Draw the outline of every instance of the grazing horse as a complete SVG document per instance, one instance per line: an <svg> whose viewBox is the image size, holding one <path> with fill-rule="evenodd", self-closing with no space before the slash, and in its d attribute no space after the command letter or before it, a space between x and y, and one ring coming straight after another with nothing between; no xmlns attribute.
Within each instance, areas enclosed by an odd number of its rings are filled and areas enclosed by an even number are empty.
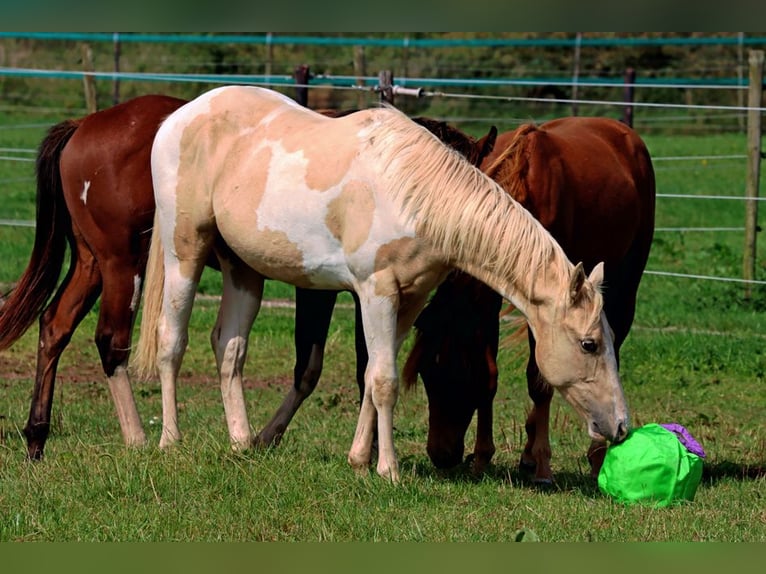
<svg viewBox="0 0 766 574"><path fill-rule="evenodd" d="M493 152L482 163L482 169L528 210L551 232L572 261L582 261L587 271L604 261L604 309L614 333L614 354L619 364L619 352L633 321L639 284L648 257L654 229L655 181L650 156L644 143L634 131L619 121L602 118L571 117L550 121L538 127L529 124L498 136ZM441 285L416 322L416 340L402 373L406 384L413 385L419 372L427 391L429 410L428 454L437 467L450 467L462 462L465 435L475 410L477 414L476 442L473 457L474 470L481 471L489 462L495 450L492 434L492 403L497 386L497 358L501 296L468 274L454 274ZM521 467L533 471L536 482L552 481L548 432L552 386L546 383L535 356L540 343L531 330L528 334L530 353L526 372L529 392L534 404L525 424L528 437L521 459ZM593 473L598 473L605 448L596 440L588 451Z"/></svg>
<svg viewBox="0 0 766 574"><path fill-rule="evenodd" d="M101 294L101 302L95 340L112 395L126 445L143 445L146 440L131 390L127 370L132 331L145 268L154 213L154 200L150 167L151 143L162 120L187 101L160 95L145 95L79 119L67 120L51 127L39 147L36 167L37 189L37 217L34 247L27 267L0 310L0 351L9 348L39 317L39 335L36 379L25 433L28 458L35 460L42 458L49 433L56 373L59 360L77 327ZM336 292L298 289L296 297L296 358L294 387L275 417L258 436L259 444L276 444L299 405L317 384ZM478 165L493 146L496 130L477 141L442 123L425 118L415 118ZM367 358L359 319L357 336L360 371L362 376ZM71 252L69 270L57 290L67 243ZM360 395L364 379L359 375ZM217 266L215 258L207 263Z"/></svg>
<svg viewBox="0 0 766 574"><path fill-rule="evenodd" d="M338 291L311 289L296 287L295 343L296 359L294 374L294 384L273 416L254 439L256 447L270 447L278 444L292 419L304 401L315 389L322 370L325 345L332 313L337 299ZM451 126L445 122L422 117L416 117L412 120L425 127L446 144L464 156L472 165L479 166L493 148L497 134L494 125L483 138L476 139ZM355 329L356 377L361 402L364 396L364 375L368 360L367 348L365 342L359 301L357 295L352 292L355 302ZM341 117L349 113L330 110L321 110L322 114L333 117Z"/></svg>
<svg viewBox="0 0 766 574"><path fill-rule="evenodd" d="M138 307L153 221L154 203L149 165L151 142L161 121L186 101L163 96L144 96L76 120L67 120L52 127L39 148L36 166L37 184L37 221L33 251L27 267L0 311L0 350L7 348L21 337L38 316L40 325L35 383L28 420L24 429L29 459L41 459L49 432L57 365L76 328L101 294L101 301L95 339L117 412L124 440L128 444L144 444L146 439L135 404L127 372L132 328ZM69 270L56 290L63 265L67 242L71 252Z"/></svg>
<svg viewBox="0 0 766 574"><path fill-rule="evenodd" d="M370 464L375 422L378 430L378 474L397 482L399 473L393 438L393 411L398 395L397 352L430 293L454 267L472 274L510 300L528 320L537 340L536 357L542 376L576 408L594 439L621 441L628 433L628 415L615 359L613 341L599 289L604 274L601 263L586 277L581 263L573 265L550 234L501 187L426 130L393 108L365 110L342 118L330 118L304 108L281 94L263 88L232 86L211 90L169 115L157 132L151 157L156 209L144 294L144 313L135 361L144 372L159 372L163 406L162 448L180 440L175 385L188 338L188 324L198 281L210 253L217 255L223 276L223 293L213 339L229 435L233 448L247 448L252 442L242 388L242 375L249 331L259 310L266 276L305 288L353 290L359 298L369 361L365 374L365 391L348 460L355 469Z"/></svg>

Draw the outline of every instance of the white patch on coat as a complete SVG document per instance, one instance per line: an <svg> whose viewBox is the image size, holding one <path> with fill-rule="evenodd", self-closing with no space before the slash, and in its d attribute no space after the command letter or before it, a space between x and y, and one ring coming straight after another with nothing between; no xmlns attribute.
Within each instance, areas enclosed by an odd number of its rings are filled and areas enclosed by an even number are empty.
<svg viewBox="0 0 766 574"><path fill-rule="evenodd" d="M88 203L87 202L87 197L88 191L91 185L91 181L85 181L84 183L84 187L80 197L84 204Z"/></svg>
<svg viewBox="0 0 766 574"><path fill-rule="evenodd" d="M141 287L141 279L139 275L135 275L133 279L134 289L131 300L130 307L131 312L135 312L137 308L140 299Z"/></svg>

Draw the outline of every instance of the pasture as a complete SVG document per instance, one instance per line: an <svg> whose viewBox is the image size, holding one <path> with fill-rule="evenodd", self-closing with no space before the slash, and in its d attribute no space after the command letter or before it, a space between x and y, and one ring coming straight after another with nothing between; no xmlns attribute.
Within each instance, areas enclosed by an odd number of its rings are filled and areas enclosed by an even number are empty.
<svg viewBox="0 0 766 574"><path fill-rule="evenodd" d="M373 472L358 477L345 461L357 420L357 390L354 382L353 311L350 297L343 296L333 318L322 380L294 419L278 449L238 454L230 452L209 337L217 309L218 276L207 270L192 318L190 342L179 379L180 424L184 442L169 451L159 451L160 389L154 381L134 383L134 391L151 446L138 450L125 449L93 339L95 312L89 314L62 358L55 395L52 433L42 463L27 463L22 433L34 379L37 333L34 327L11 349L0 353L0 541L507 541L525 537L551 541L765 541L766 390L766 288L756 285L751 301L743 300L741 284L647 274L642 281L634 326L621 352L621 372L634 427L650 422L678 422L685 425L707 450L703 479L694 502L666 509L619 505L602 496L590 476L584 454L589 442L582 422L558 395L553 400L551 424L555 485L540 489L518 470L517 462L525 440L523 425L529 404L524 375L525 356L511 347L500 350L500 386L495 403L495 433L498 449L488 473L477 480L464 467L447 473L434 470L425 452L427 413L423 388L399 396L393 431L401 464L402 484L392 486ZM252 332L246 369L246 395L250 421L256 430L268 420L291 385L294 354L292 346L292 288L268 282L267 300ZM657 231L647 269L736 278L741 272L743 238L740 232ZM681 161L655 161L658 194L743 195L744 159L693 159ZM743 201L659 198L657 202L657 228L742 227ZM645 139L654 158L745 154L743 134L695 136L653 135ZM34 220L33 163L0 161L0 219ZM0 226L0 285L3 293L25 267L33 239L32 228ZM34 148L43 136L46 119L35 128L12 128L25 119L0 117L0 148ZM766 280L766 251L761 244L756 278Z"/></svg>

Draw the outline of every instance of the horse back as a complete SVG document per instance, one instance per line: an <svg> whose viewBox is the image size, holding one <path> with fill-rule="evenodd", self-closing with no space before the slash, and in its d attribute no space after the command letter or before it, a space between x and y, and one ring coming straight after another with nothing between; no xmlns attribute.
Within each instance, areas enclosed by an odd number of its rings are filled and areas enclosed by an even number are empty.
<svg viewBox="0 0 766 574"><path fill-rule="evenodd" d="M78 230L89 239L88 243L97 249L101 243L97 238L108 241L111 236L114 248L137 248L129 238L138 232L150 229L154 210L154 201L149 159L153 138L161 122L171 113L184 104L185 100L159 95L145 95L82 118L76 131L62 152L60 165L65 201ZM103 222L109 222L108 229L104 228Z"/></svg>
<svg viewBox="0 0 766 574"><path fill-rule="evenodd" d="M502 160L512 165L503 172L498 170L499 182L552 233L572 261L583 261L588 269L600 261L620 262L639 241L647 255L653 232L655 190L654 175L648 150L635 131L618 121L604 118L569 117L547 122L538 127L527 125L498 136L494 151L482 165L483 170L497 162L504 150L515 149Z"/></svg>

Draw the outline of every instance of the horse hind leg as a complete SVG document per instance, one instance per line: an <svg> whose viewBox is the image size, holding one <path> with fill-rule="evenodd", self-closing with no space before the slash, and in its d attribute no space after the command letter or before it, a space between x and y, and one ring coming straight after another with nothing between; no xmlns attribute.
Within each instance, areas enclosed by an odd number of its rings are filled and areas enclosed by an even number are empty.
<svg viewBox="0 0 766 574"><path fill-rule="evenodd" d="M231 255L226 258L220 258L223 281L222 297L215 329L210 337L219 369L222 398L231 443L233 450L245 450L253 444L242 384L243 369L246 358L249 332L259 311L263 295L264 277Z"/></svg>
<svg viewBox="0 0 766 574"><path fill-rule="evenodd" d="M333 310L337 299L337 291L296 288L295 333L294 337L296 354L293 386L272 418L255 438L254 445L261 448L278 445L289 424L303 402L315 389L322 371L325 346Z"/></svg>
<svg viewBox="0 0 766 574"><path fill-rule="evenodd" d="M141 286L141 275L138 265L122 261L115 261L102 265L103 287L99 317L96 333L96 342L118 417L125 444L129 446L143 446L146 442L146 436L137 409L127 369L130 352L132 330L140 298Z"/></svg>
<svg viewBox="0 0 766 574"><path fill-rule="evenodd" d="M68 345L74 332L84 317L93 306L99 295L101 287L101 276L97 265L92 255L80 242L72 246L73 252L72 261L69 271L59 287L54 297L40 317L36 374L28 420L23 431L27 441L28 458L32 460L38 460L42 458L49 433L57 366L62 353Z"/></svg>

